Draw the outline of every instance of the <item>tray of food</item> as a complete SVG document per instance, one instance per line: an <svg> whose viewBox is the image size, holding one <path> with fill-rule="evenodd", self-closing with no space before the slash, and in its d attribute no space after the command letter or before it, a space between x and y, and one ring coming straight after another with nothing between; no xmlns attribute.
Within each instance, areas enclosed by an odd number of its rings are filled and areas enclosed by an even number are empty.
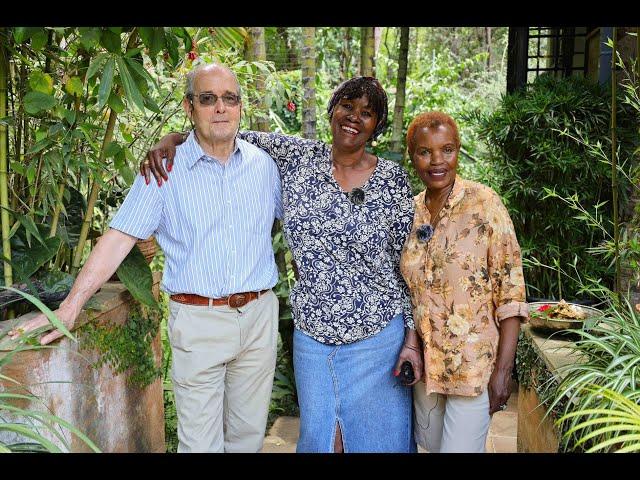
<svg viewBox="0 0 640 480"><path fill-rule="evenodd" d="M534 302L529 303L530 317L529 323L533 329L545 333L553 333L571 329L580 329L593 327L598 318L602 317L603 312L593 307L581 305L560 300L561 301Z"/></svg>

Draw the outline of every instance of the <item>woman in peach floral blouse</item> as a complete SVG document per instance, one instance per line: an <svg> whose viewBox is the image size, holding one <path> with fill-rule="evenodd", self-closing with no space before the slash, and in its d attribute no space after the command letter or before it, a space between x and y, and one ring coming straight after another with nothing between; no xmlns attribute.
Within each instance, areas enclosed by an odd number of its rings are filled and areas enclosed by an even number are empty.
<svg viewBox="0 0 640 480"><path fill-rule="evenodd" d="M414 386L415 426L416 442L431 452L484 452L491 414L505 408L510 392L510 381L520 323L528 319L520 250L509 214L496 193L490 187L457 176L458 156L460 141L457 125L451 117L441 112L429 112L418 115L412 122L407 132L407 145L413 166L427 188L415 197L416 208L412 230L405 244L401 260L401 270L411 293L416 329L422 339L425 370L423 380Z"/></svg>

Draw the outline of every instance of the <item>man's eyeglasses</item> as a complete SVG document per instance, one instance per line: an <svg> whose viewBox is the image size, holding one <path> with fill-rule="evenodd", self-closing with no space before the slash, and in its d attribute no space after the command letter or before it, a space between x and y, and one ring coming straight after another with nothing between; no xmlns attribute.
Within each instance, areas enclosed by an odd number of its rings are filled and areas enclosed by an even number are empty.
<svg viewBox="0 0 640 480"><path fill-rule="evenodd" d="M216 104L219 98L221 98L225 106L232 107L237 106L241 100L241 96L231 93L226 93L220 97L213 93L206 92L196 95L190 94L187 96L189 100L193 101L195 95L198 99L199 103L204 106L211 106Z"/></svg>
<svg viewBox="0 0 640 480"><path fill-rule="evenodd" d="M365 197L365 193L363 189L359 188L354 188L348 195L349 200L355 205L360 205L364 203Z"/></svg>

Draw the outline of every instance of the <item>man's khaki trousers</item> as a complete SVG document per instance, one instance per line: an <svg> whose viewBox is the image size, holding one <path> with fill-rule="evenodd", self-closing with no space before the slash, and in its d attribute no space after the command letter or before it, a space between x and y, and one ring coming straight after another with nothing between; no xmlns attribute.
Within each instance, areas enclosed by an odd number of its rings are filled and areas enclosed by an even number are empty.
<svg viewBox="0 0 640 480"><path fill-rule="evenodd" d="M256 452L262 449L275 368L278 330L278 299L271 290L240 308L232 308L228 306L195 306L169 301L170 314L168 332L172 350L172 376L178 420L178 452Z"/></svg>

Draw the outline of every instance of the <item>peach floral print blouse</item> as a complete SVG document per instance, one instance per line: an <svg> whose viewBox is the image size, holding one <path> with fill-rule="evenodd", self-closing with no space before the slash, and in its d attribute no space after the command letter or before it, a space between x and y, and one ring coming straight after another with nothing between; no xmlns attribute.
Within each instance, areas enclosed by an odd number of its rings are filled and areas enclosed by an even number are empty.
<svg viewBox="0 0 640 480"><path fill-rule="evenodd" d="M405 244L401 259L401 271L410 290L416 328L424 343L425 382L428 395L433 392L466 396L478 396L486 388L496 360L500 320L515 316L526 322L529 308L525 302L525 286L522 268L521 253L510 216L496 193L489 187L457 176L451 194L440 215L440 219L430 240L426 241L431 215L424 202L425 190L414 197L416 205L412 230Z"/></svg>

